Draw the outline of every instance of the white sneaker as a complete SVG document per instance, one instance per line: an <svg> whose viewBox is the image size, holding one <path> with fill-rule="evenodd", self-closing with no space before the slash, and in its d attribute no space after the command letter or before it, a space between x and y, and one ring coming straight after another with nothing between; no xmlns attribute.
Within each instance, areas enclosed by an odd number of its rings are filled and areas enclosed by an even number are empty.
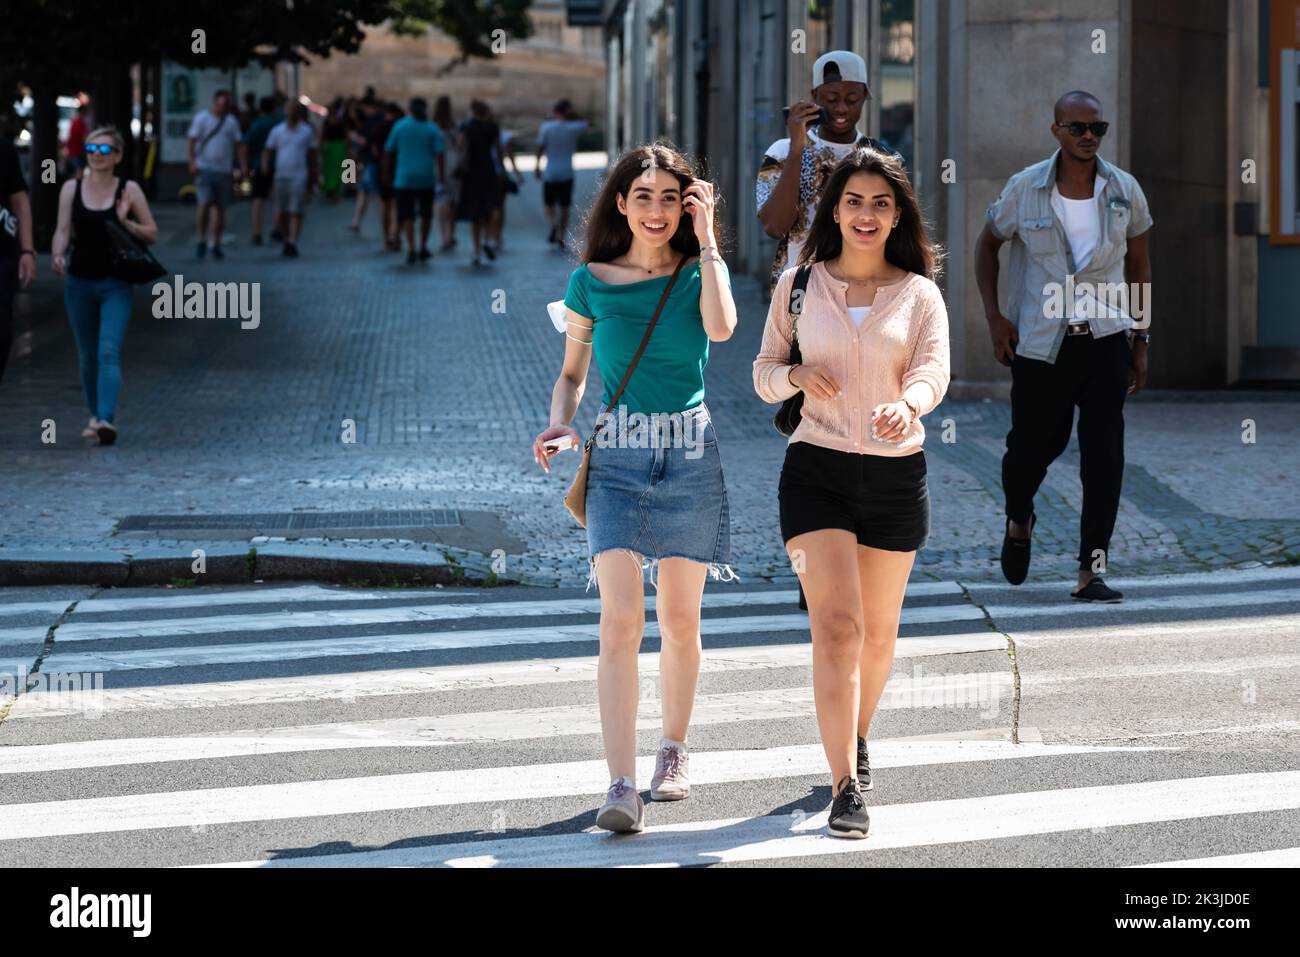
<svg viewBox="0 0 1300 957"><path fill-rule="evenodd" d="M656 767L651 786L651 799L655 801L669 801L682 800L689 795L690 788L688 776L688 755L685 746L669 742L665 739L661 739L661 745L656 758Z"/></svg>
<svg viewBox="0 0 1300 957"><path fill-rule="evenodd" d="M644 803L634 788L626 783L626 779L620 778L610 785L605 802L598 812L596 819L596 826L602 829L618 833L639 832L644 829L645 819L645 808Z"/></svg>

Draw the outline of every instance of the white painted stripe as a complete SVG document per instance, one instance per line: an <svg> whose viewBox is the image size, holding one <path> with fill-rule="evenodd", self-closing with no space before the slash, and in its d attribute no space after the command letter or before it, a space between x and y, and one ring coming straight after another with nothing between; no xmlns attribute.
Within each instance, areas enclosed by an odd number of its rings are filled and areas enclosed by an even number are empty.
<svg viewBox="0 0 1300 957"><path fill-rule="evenodd" d="M517 628L428 632L291 641L278 641L117 651L53 654L43 662L42 671L92 673L129 669L150 669L221 664L296 660L345 656L403 653L496 646L542 645L559 642L595 642L599 640L598 622L527 629ZM808 632L806 613L788 615L703 619L701 633L705 639L716 635ZM905 625L983 620L983 613L968 604L903 609L901 623ZM658 637L658 625L651 621L646 624L645 637Z"/></svg>
<svg viewBox="0 0 1300 957"><path fill-rule="evenodd" d="M489 840L365 852L232 863L232 867L421 866L489 867L496 866L599 867L622 866L680 866L853 854L864 855L886 850L997 840L1034 835L1300 808L1300 771L1178 779L1071 789L1062 789L870 807L870 835L865 841L830 838L825 832L827 810L811 816L785 815L689 822L650 828L642 834L624 837L592 831L547 836Z"/></svg>
<svg viewBox="0 0 1300 957"><path fill-rule="evenodd" d="M1104 577L1108 583L1121 590L1126 587L1137 588L1210 584L1217 589L1262 582L1281 582L1291 579L1300 579L1300 566L1274 566L1249 569L1228 569L1147 576ZM985 582L967 581L963 583L972 591L1006 591L1020 593L1058 592L1064 587L1067 592L1075 590L1077 582L1072 578L1053 582L1033 582L1016 586L1003 582Z"/></svg>
<svg viewBox="0 0 1300 957"><path fill-rule="evenodd" d="M1017 628L1007 629L1017 644L1082 639L1097 642L1119 640L1169 638L1182 640L1191 634L1219 634L1236 631L1249 631L1257 635L1290 635L1294 633L1295 619L1294 615L1272 615L1268 616L1250 616L1247 620L1219 618L1151 625L1139 624L1108 624L1105 634L1098 634L1094 622L1068 627L1053 626L1027 630Z"/></svg>
<svg viewBox="0 0 1300 957"><path fill-rule="evenodd" d="M421 621L441 621L496 617L534 617L556 615L594 615L600 612L599 599L572 599L462 603L451 602L428 605L327 609L304 611L283 610L247 615L227 615L130 621L81 621L75 615L56 632L58 642L102 640L118 638L159 637L237 632L242 633L300 628L351 627ZM797 604L797 591L767 590L746 592L719 592L705 595L704 608ZM13 640L12 636L29 629L0 629L0 644ZM953 583L934 583L949 586L950 593L961 594Z"/></svg>
<svg viewBox="0 0 1300 957"><path fill-rule="evenodd" d="M61 615L76 599L69 599L60 601L13 603L0 607L0 617L13 616L28 614L44 613L56 616Z"/></svg>
<svg viewBox="0 0 1300 957"><path fill-rule="evenodd" d="M482 598L485 593L482 589L437 589L433 588L375 589L334 588L321 586L269 587L251 585L236 591L222 591L206 587L177 591L164 595L84 599L77 606L77 613L105 613L130 611L212 607L221 608L243 605L303 602L392 601L423 599ZM732 607L749 603L750 595L774 595L767 603L778 603L797 599L797 590L781 590L733 592L722 590L705 590L704 607ZM0 616L42 612L61 614L75 599L60 601L16 603L0 607ZM962 588L954 581L911 582L906 590L909 597L962 594Z"/></svg>
<svg viewBox="0 0 1300 957"><path fill-rule="evenodd" d="M1032 835L1290 809L1300 806L1300 772L1229 775L870 807L871 833L866 840L841 840L825 834L827 811L810 816L784 815L683 823L654 828L633 837L617 837L594 831L530 838L503 839L324 856L234 863L234 867L413 866L493 867L498 866L597 867L622 866L678 866L870 853L888 850L1003 839Z"/></svg>
<svg viewBox="0 0 1300 957"><path fill-rule="evenodd" d="M287 783L138 794L49 802L0 805L0 840L72 834L101 833L254 821L323 817L339 814L535 799L573 795L601 795L609 784L605 760L399 774ZM1127 748L979 742L932 741L897 743L881 740L872 742L872 769L1136 750ZM691 784L702 785L827 774L824 753L820 743L759 750L691 753ZM653 772L653 756L638 758L637 778L648 783ZM1291 789L1300 801L1299 787Z"/></svg>
<svg viewBox="0 0 1300 957"><path fill-rule="evenodd" d="M270 728L210 735L100 739L39 745L0 748L0 774L31 773L161 762L364 748L452 746L600 734L600 714L593 700L576 705L472 712ZM997 715L1012 684L1009 671L950 675L895 676L888 681L878 706L882 710L923 709L964 709L987 720ZM692 712L692 728L752 721L816 717L812 687L806 686L697 695ZM662 726L659 700L641 700L636 728L647 731Z"/></svg>
<svg viewBox="0 0 1300 957"><path fill-rule="evenodd" d="M1218 868L1222 867L1239 868L1267 867L1272 868L1293 868L1300 867L1300 848L1287 848L1265 851L1165 862L1128 865L1129 868Z"/></svg>
<svg viewBox="0 0 1300 957"><path fill-rule="evenodd" d="M112 613L130 611L212 607L221 608L244 605L301 602L341 602L371 600L449 599L481 596L484 592L475 589L423 587L399 589L364 589L310 585L287 587L256 585L247 585L235 590L217 590L206 586L169 592L164 595L157 595L88 599L79 603L77 613Z"/></svg>
<svg viewBox="0 0 1300 957"><path fill-rule="evenodd" d="M127 711L223 707L352 700L365 697L595 680L596 658L582 657L413 668L221 682L172 684L121 689L104 688L99 699L104 713L118 714ZM702 656L701 673L713 673L749 669L810 668L810 642L794 644L748 646L710 649ZM895 659L1006 650L1006 640L990 630L972 634L913 637L898 642ZM81 713L82 708L58 708L54 699L28 694L16 699L6 721ZM639 654L639 674L643 677L659 674L659 652Z"/></svg>
<svg viewBox="0 0 1300 957"><path fill-rule="evenodd" d="M1071 616L1106 614L1121 616L1138 611L1161 610L1189 611L1203 609L1258 606L1282 603L1300 603L1300 589L1293 587L1284 589L1205 594L1185 594L1156 597L1126 598L1120 604L1103 604L1083 602L1068 599L1069 604L1015 605L990 605L984 606L995 623L1035 617L1052 617L1067 621Z"/></svg>

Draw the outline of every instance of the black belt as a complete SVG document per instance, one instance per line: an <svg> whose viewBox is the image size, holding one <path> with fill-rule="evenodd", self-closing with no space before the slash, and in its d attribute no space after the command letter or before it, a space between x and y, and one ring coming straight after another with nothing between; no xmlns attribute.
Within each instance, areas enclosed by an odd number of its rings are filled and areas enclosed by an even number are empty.
<svg viewBox="0 0 1300 957"><path fill-rule="evenodd" d="M1089 335L1091 331L1089 323L1086 320L1067 323L1067 335Z"/></svg>

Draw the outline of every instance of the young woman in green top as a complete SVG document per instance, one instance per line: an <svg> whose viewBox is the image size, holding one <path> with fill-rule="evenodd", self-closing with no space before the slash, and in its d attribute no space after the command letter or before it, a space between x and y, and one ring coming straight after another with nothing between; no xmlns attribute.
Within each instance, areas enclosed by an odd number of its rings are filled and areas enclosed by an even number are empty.
<svg viewBox="0 0 1300 957"><path fill-rule="evenodd" d="M668 283L672 290L616 409L602 421L589 463L586 512L591 575L598 584L601 602L598 693L606 755L612 782L595 823L611 831L638 831L644 827L644 806L634 782L638 693L637 659L645 622L643 568L650 567L660 631L663 732L651 789L652 800L678 800L688 795L686 740L700 663L700 607L706 577L731 581L728 505L716 437L704 404L703 374L711 342L729 339L737 322L727 271L716 243L714 186L697 177L689 161L670 147L655 144L628 151L610 172L588 216L583 264L571 274L566 298L568 333L563 368L553 390L549 426L534 439L534 459L549 472L547 443L569 435L580 449L585 439L570 425L580 402L593 353L604 384L603 411L629 366Z"/></svg>

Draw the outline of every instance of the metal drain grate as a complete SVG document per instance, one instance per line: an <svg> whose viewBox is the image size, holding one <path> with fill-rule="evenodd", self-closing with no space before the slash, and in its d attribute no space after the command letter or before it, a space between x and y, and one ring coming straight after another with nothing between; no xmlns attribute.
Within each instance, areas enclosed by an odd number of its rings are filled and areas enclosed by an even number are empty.
<svg viewBox="0 0 1300 957"><path fill-rule="evenodd" d="M326 529L357 529L457 527L462 524L459 511L447 509L346 512L302 512L160 515L126 515L118 525L118 531L238 531L252 529L263 532Z"/></svg>

